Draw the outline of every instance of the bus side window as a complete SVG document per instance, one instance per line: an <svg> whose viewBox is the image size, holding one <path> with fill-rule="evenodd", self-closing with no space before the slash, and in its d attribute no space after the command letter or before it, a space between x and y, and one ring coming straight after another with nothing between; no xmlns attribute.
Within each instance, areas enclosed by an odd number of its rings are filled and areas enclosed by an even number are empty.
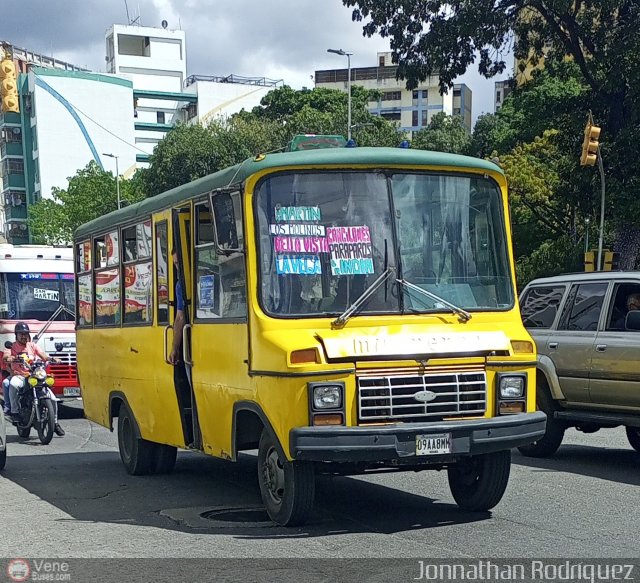
<svg viewBox="0 0 640 583"><path fill-rule="evenodd" d="M209 203L203 203L196 206L196 289L195 298L197 319L236 319L246 317L246 280L243 254L237 251L226 251L219 253L216 247ZM224 230L225 236L222 241L218 230L218 242L222 244L225 240L230 247L237 246L239 238L237 222L236 224L232 205L225 214L225 220L221 224L218 216L218 223Z"/></svg>

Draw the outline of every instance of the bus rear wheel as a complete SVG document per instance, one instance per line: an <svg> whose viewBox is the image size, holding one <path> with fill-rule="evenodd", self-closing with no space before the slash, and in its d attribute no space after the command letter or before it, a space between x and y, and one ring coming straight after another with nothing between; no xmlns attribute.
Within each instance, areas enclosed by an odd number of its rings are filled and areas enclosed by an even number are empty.
<svg viewBox="0 0 640 583"><path fill-rule="evenodd" d="M275 522L283 526L295 526L304 524L308 519L313 508L315 492L315 478L313 465L309 462L293 461L288 461L281 456L274 439L267 430L263 430L259 443L258 458L258 477L261 496L269 517Z"/></svg>
<svg viewBox="0 0 640 583"><path fill-rule="evenodd" d="M124 402L120 407L118 417L118 443L120 455L122 461L128 474L133 475L147 475L154 472L155 462L155 448L153 443L138 437L139 434L134 415Z"/></svg>
<svg viewBox="0 0 640 583"><path fill-rule="evenodd" d="M509 480L511 461L511 454L509 450L473 456L448 468L448 479L451 492L456 502L461 509L469 511L488 511L499 503L503 496Z"/></svg>

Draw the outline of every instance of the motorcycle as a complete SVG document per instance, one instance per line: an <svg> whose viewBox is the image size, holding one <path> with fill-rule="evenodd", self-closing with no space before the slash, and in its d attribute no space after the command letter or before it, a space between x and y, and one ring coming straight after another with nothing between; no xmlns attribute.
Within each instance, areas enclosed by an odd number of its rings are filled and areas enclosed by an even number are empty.
<svg viewBox="0 0 640 583"><path fill-rule="evenodd" d="M16 426L18 434L21 438L29 438L32 427L36 428L40 442L44 445L49 444L53 437L55 425L55 409L48 390L54 383L54 377L47 372L47 364L43 361L29 359L26 354L21 354L17 357L28 372L22 385L18 390L19 411Z"/></svg>

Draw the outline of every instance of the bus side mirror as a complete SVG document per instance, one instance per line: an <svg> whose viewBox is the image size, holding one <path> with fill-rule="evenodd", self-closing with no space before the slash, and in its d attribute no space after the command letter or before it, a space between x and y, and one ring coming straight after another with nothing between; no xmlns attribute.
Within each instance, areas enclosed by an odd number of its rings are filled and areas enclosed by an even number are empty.
<svg viewBox="0 0 640 583"><path fill-rule="evenodd" d="M214 241L217 252L221 254L226 255L236 252L243 252L244 247L243 234L241 200L239 191L229 192L214 192L210 193L210 207L212 211L212 219L214 234Z"/></svg>

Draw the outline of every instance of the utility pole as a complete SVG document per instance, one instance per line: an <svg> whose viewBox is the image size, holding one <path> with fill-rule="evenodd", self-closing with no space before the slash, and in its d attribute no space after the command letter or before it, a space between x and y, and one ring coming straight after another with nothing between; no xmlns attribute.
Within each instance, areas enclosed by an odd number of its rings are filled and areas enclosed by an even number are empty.
<svg viewBox="0 0 640 583"><path fill-rule="evenodd" d="M354 53L347 52L342 49L327 49L327 52L347 57L347 78L348 107L347 136L347 140L351 140L352 124L352 113L351 90L351 69L350 58Z"/></svg>
<svg viewBox="0 0 640 583"><path fill-rule="evenodd" d="M103 153L104 156L110 157L115 159L116 169L116 183L117 205L118 210L121 208L120 191L120 186L119 163L119 156L109 153Z"/></svg>

